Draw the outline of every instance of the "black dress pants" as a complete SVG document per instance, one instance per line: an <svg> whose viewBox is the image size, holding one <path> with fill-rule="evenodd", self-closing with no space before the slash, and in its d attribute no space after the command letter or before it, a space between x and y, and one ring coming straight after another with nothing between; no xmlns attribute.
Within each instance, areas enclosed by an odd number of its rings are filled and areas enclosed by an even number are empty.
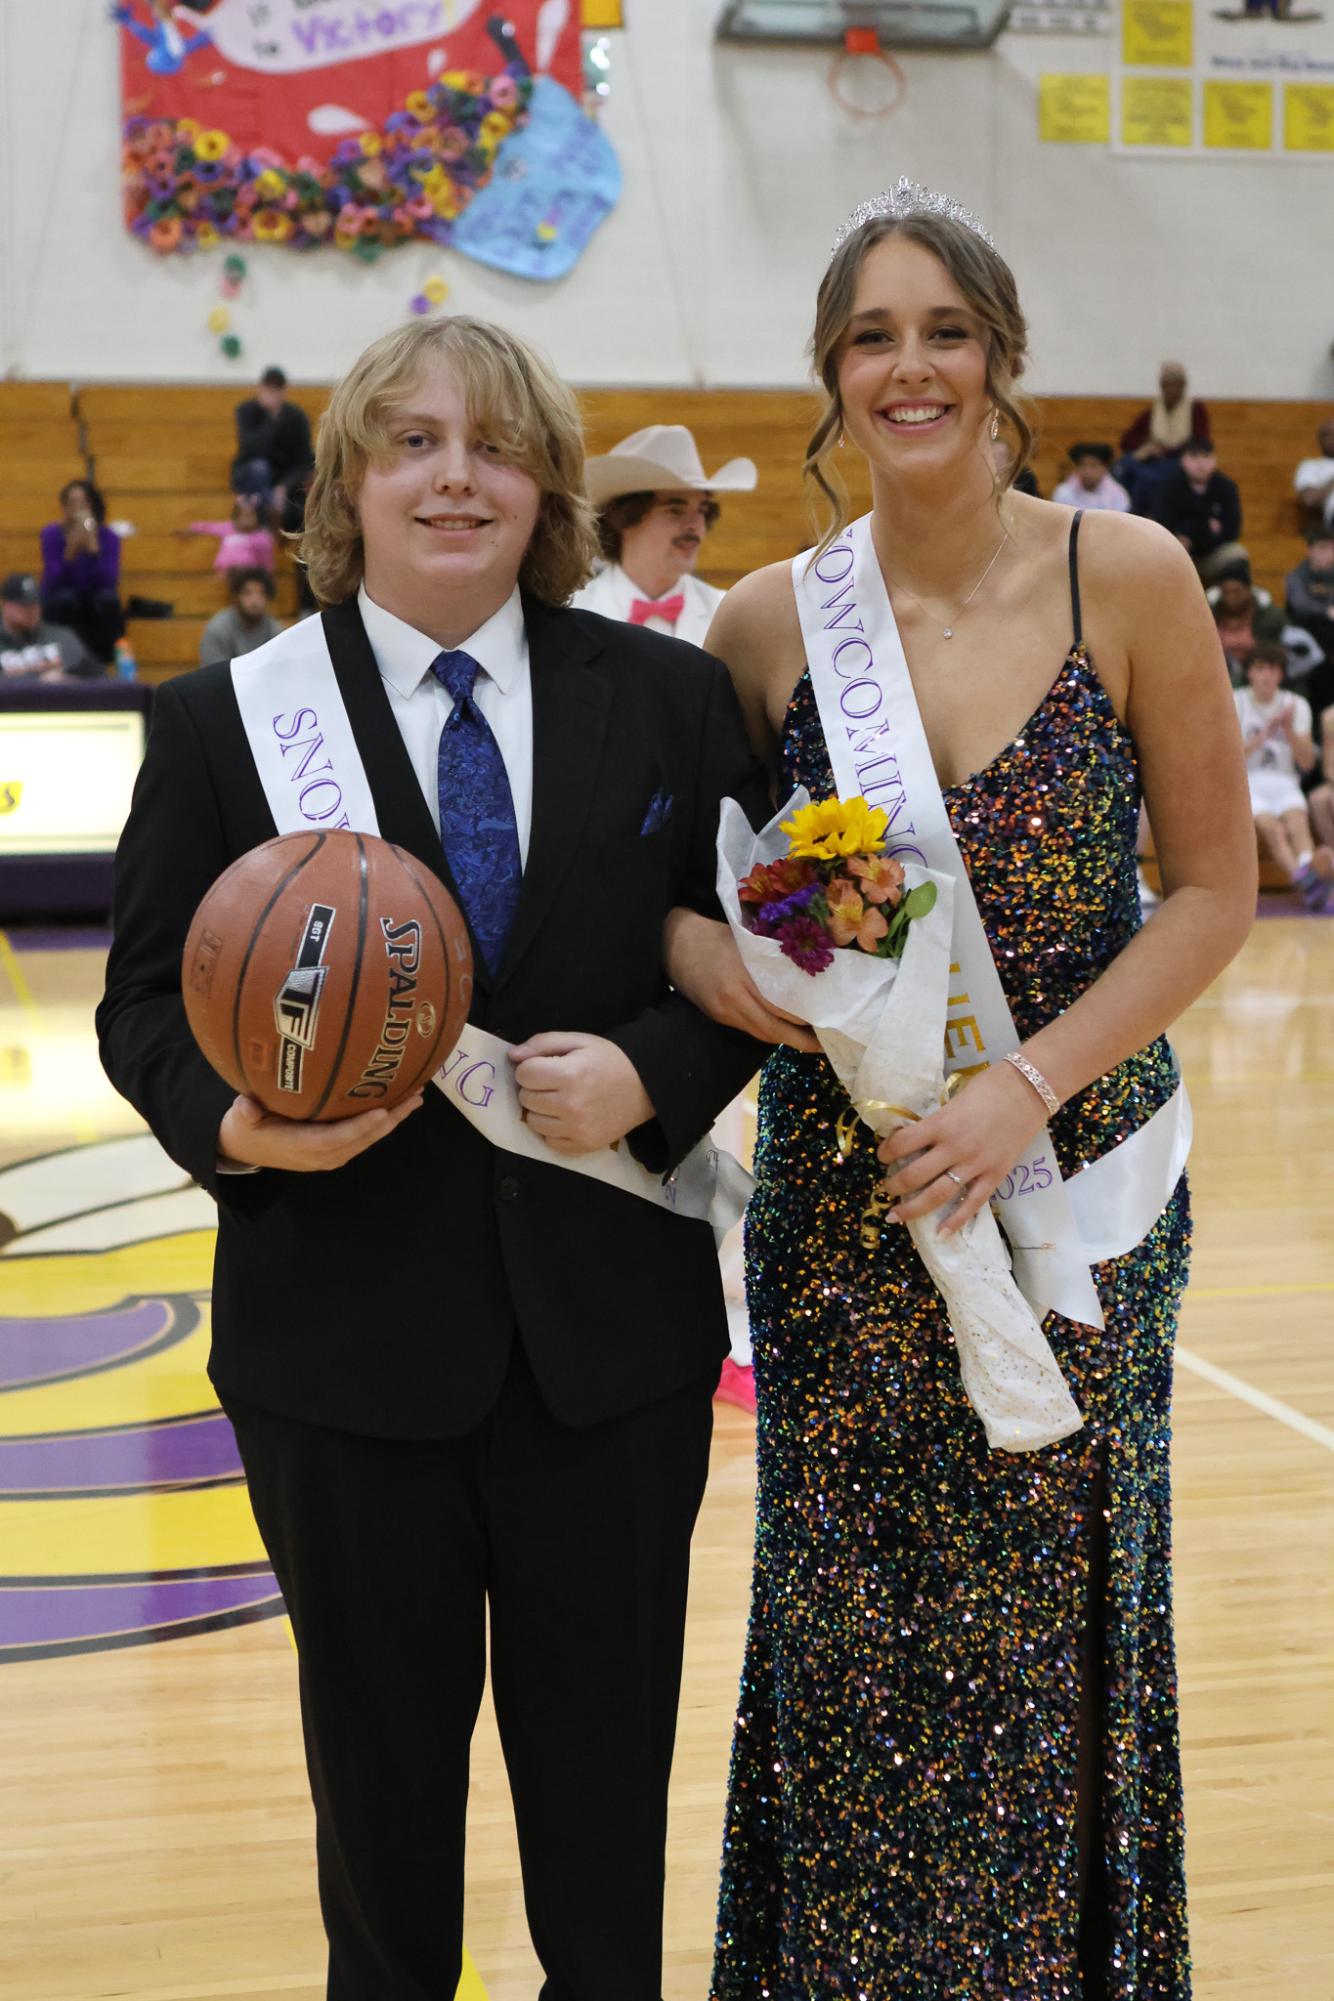
<svg viewBox="0 0 1334 2001"><path fill-rule="evenodd" d="M517 1342L498 1404L478 1428L458 1439L406 1443L327 1430L223 1398L238 1437L255 1514L295 1627L308 1769L316 1811L320 1900L330 1948L328 2001L453 2001L461 1968L468 1747L483 1692L489 1605L493 1694L515 1810L529 1929L546 1977L540 2001L660 2001L666 1799L679 1694L690 1540L707 1473L713 1378L596 1427L565 1428L547 1412Z"/></svg>

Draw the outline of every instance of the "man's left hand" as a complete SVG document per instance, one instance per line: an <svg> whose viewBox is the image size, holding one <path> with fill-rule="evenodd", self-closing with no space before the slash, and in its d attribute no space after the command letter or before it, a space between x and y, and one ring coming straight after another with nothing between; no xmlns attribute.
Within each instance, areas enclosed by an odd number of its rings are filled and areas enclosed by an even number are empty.
<svg viewBox="0 0 1334 2001"><path fill-rule="evenodd" d="M557 1152L574 1155L592 1152L611 1145L655 1116L655 1109L633 1064L617 1045L599 1036L581 1033L543 1032L510 1050L525 1123Z"/></svg>

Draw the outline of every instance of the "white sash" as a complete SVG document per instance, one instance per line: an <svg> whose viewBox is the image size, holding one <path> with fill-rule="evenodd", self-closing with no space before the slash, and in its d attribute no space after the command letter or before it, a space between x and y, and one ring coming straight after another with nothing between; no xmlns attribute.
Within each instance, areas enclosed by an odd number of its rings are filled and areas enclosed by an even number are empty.
<svg viewBox="0 0 1334 2001"><path fill-rule="evenodd" d="M231 663L232 686L257 772L278 833L348 827L370 835L380 832L371 791L338 684L320 617L312 616ZM556 1153L523 1122L507 1042L469 1025L432 1080L452 1105L497 1148L595 1179L692 1219L707 1220L721 1238L743 1213L752 1185L748 1173L705 1139L666 1180L641 1165L624 1145L570 1158Z"/></svg>
<svg viewBox="0 0 1334 2001"><path fill-rule="evenodd" d="M945 1036L947 1073L982 1070L1020 1045L942 796L867 516L852 524L814 563L810 551L794 560L793 579L805 650L838 793L843 798L862 796L888 813L887 853L952 876L956 884L951 991ZM1045 1126L996 1193L1020 1288L1039 1317L1051 1310L1098 1328L1105 1324L1089 1264L1126 1253L1142 1241L1167 1204L1184 1167L1191 1136L1190 1105L1183 1086L1134 1134L1065 1183Z"/></svg>

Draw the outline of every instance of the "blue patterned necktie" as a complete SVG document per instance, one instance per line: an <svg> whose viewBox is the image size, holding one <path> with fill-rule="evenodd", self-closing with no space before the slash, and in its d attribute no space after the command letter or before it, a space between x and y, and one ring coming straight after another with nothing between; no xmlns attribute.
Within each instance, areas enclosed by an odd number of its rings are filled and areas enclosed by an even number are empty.
<svg viewBox="0 0 1334 2001"><path fill-rule="evenodd" d="M492 973L497 970L518 902L523 871L511 787L499 745L472 692L479 665L467 652L456 650L439 654L430 669L455 702L443 728L438 751L438 795L442 845L475 938Z"/></svg>

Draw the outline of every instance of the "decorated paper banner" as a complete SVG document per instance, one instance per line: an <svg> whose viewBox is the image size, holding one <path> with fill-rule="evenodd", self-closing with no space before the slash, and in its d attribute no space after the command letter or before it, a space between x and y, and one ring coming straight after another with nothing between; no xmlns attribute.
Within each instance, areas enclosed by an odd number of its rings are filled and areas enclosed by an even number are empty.
<svg viewBox="0 0 1334 2001"><path fill-rule="evenodd" d="M1203 125L1205 146L1214 149L1269 151L1273 143L1274 123L1273 88L1269 83L1240 82L1234 83L1208 79L1203 85Z"/></svg>
<svg viewBox="0 0 1334 2001"><path fill-rule="evenodd" d="M1105 144L1110 139L1111 119L1110 78L1104 74L1071 74L1049 73L1039 78L1039 138L1048 143Z"/></svg>
<svg viewBox="0 0 1334 2001"><path fill-rule="evenodd" d="M1334 153L1334 84L1289 84L1284 88L1284 146L1291 153Z"/></svg>
<svg viewBox="0 0 1334 2001"><path fill-rule="evenodd" d="M401 242L421 237L531 278L552 278L570 270L620 194L620 171L609 140L581 110L582 70L578 0L512 0L502 12L488 0L232 0L124 0L111 11L120 25L126 218L132 231L162 255L254 242L308 249L330 242L368 262Z"/></svg>
<svg viewBox="0 0 1334 2001"><path fill-rule="evenodd" d="M1189 78L1129 76L1122 80L1120 134L1124 147L1191 148L1194 142L1194 82Z"/></svg>
<svg viewBox="0 0 1334 2001"><path fill-rule="evenodd" d="M1190 67L1193 59L1193 7L1190 0L1124 0L1122 28L1122 61L1128 67Z"/></svg>

